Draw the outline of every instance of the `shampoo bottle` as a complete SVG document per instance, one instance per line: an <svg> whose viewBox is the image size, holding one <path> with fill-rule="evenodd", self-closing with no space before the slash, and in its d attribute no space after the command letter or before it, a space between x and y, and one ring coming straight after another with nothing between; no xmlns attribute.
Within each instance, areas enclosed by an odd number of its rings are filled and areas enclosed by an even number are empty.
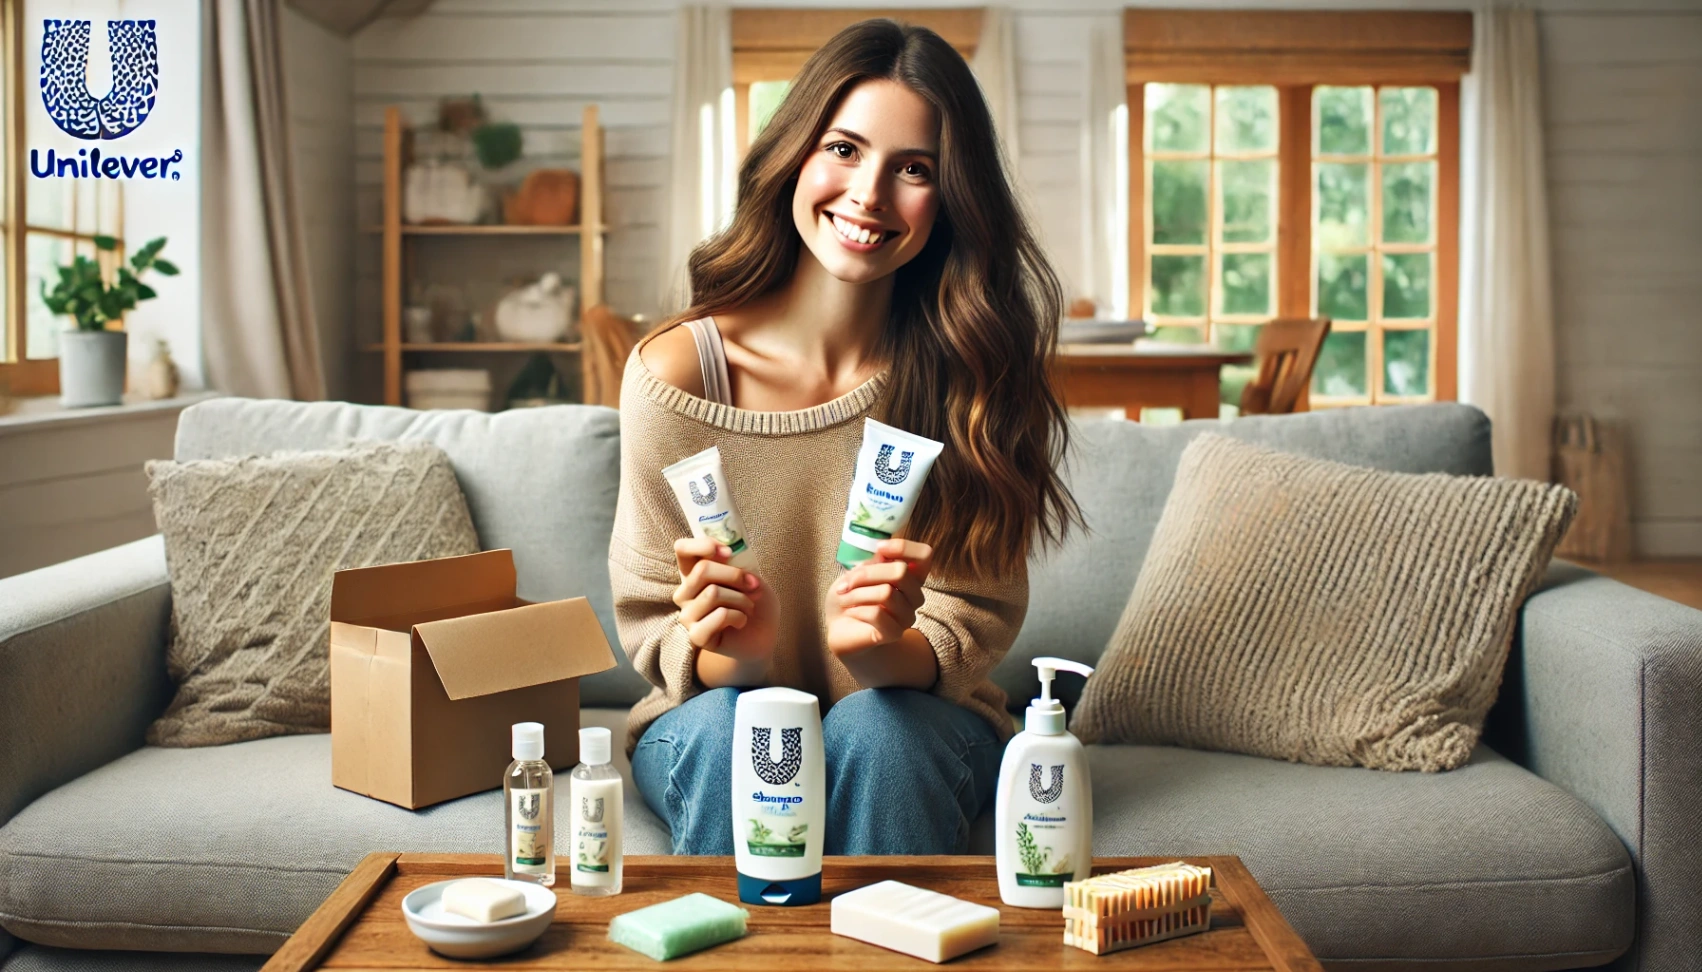
<svg viewBox="0 0 1702 972"><path fill-rule="evenodd" d="M793 906L818 903L821 897L821 869L825 812L825 769L819 705L814 695L780 686L741 693L736 704L732 761L732 821L739 896L744 903Z"/></svg>
<svg viewBox="0 0 1702 972"><path fill-rule="evenodd" d="M504 776L505 808L505 836L504 875L507 879L528 881L548 886L555 884L555 856L553 838L553 772L544 758L544 727L541 723L526 722L512 725L512 751L513 759Z"/></svg>
<svg viewBox="0 0 1702 972"><path fill-rule="evenodd" d="M1086 676L1093 671L1088 666L1061 658L1043 657L1034 659L1043 690L1027 709L1025 729L1012 738L1004 752L999 775L995 812L997 875L1001 898L1007 904L1020 907L1062 909L1065 882L1086 879L1091 873L1093 807L1090 775L1085 750L1077 739L1065 729L1065 713L1061 703L1052 698L1051 687L1056 671L1065 670Z"/></svg>
<svg viewBox="0 0 1702 972"><path fill-rule="evenodd" d="M582 728L579 733L580 763L570 772L570 813L573 825L570 889L577 894L600 896L619 894L622 884L623 782L619 772L611 764L612 739L610 730L602 727Z"/></svg>

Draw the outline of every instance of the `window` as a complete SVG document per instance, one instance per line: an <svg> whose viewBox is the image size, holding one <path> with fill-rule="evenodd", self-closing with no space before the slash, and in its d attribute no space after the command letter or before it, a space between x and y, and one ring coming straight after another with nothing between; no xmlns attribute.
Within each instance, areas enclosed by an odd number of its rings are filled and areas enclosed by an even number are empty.
<svg viewBox="0 0 1702 972"><path fill-rule="evenodd" d="M1125 10L1125 44L1131 113L1130 153L1142 163L1131 167L1131 307L1140 308L1162 341L1212 342L1236 351L1253 348L1261 324L1275 317L1328 316L1333 327L1312 377L1311 404L1339 405L1452 399L1455 395L1459 77L1469 62L1470 14L1233 12Z"/></svg>
<svg viewBox="0 0 1702 972"><path fill-rule="evenodd" d="M784 98L793 77L812 53L841 29L864 19L886 17L927 27L937 32L967 59L972 58L978 42L982 17L980 8L924 9L752 9L736 9L731 12L735 124L738 152L741 157Z"/></svg>
<svg viewBox="0 0 1702 972"><path fill-rule="evenodd" d="M6 188L4 212L0 217L0 295L4 324L3 354L0 358L0 379L12 395L51 394L58 392L57 333L65 325L46 309L40 295L42 281L53 281L56 267L82 255L98 258L109 273L125 258L122 236L122 183L108 180L27 178L27 144L51 141L52 123L38 112L26 112L26 86L23 76L23 0L0 0L0 17L4 23L4 42L0 46L0 139L0 178ZM117 251L100 253L93 243L98 234L120 238Z"/></svg>

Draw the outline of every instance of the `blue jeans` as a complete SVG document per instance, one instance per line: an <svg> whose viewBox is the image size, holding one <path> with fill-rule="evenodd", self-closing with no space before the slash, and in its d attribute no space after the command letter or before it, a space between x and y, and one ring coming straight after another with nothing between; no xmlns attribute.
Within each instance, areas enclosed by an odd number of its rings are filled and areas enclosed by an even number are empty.
<svg viewBox="0 0 1702 972"><path fill-rule="evenodd" d="M985 719L936 695L908 689L871 689L853 693L831 707L823 721L828 808L824 852L828 854L946 854L966 851L971 823L991 802L1003 749L997 735ZM732 855L733 849L731 810L731 756L737 688L720 688L700 694L657 719L643 734L632 757L634 782L650 808L670 826L675 854ZM890 800L892 793L907 793L910 799Z"/></svg>

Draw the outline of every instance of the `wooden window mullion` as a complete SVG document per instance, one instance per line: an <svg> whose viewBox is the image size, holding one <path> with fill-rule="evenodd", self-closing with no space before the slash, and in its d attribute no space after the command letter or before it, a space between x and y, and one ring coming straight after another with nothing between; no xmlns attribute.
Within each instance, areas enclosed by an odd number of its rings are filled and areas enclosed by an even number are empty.
<svg viewBox="0 0 1702 972"><path fill-rule="evenodd" d="M1434 321L1432 371L1434 398L1439 401L1452 401L1458 398L1457 315L1458 311L1460 186L1460 86L1458 82L1435 84L1438 95L1437 132L1437 172L1435 224L1436 253L1433 271L1433 317Z"/></svg>
<svg viewBox="0 0 1702 972"><path fill-rule="evenodd" d="M1131 318L1146 317L1145 304L1147 274L1145 182L1146 165L1144 150L1144 83L1134 83L1127 86L1129 204L1128 235L1129 268L1128 281L1128 313Z"/></svg>

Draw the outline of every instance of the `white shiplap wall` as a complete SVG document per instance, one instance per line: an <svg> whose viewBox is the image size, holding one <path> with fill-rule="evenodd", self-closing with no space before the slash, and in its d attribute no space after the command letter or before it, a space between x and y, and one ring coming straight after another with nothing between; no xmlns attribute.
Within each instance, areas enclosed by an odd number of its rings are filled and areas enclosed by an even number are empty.
<svg viewBox="0 0 1702 972"><path fill-rule="evenodd" d="M1692 270L1702 256L1702 120L1693 92L1702 89L1702 4L1694 0L1543 0L1541 9L1562 404L1625 420L1631 433L1634 501L1640 547L1650 554L1702 555L1702 324L1702 276ZM620 310L653 312L664 270L660 263L675 0L439 0L423 16L377 22L356 36L352 51L358 219L371 222L378 212L383 105L400 103L415 122L432 118L438 97L480 92L495 115L524 124L528 156L577 167L577 118L584 102L599 103L608 128L609 298ZM1041 235L1066 282L1079 277L1081 190L1079 142L1083 55L1091 25L1125 6L1113 0L1020 0L1014 4L1019 65L1020 175ZM1444 0L1389 2L1244 0L1166 0L1162 6L1456 9L1468 4ZM377 331L376 245L356 246L357 292L354 328L362 341ZM749 0L744 6L872 6L831 0Z"/></svg>
<svg viewBox="0 0 1702 972"><path fill-rule="evenodd" d="M1702 271L1702 100L1702 3L1685 10L1547 11L1540 17L1558 364L1558 391L1560 406L1623 421L1628 429L1633 515L1638 550L1645 556L1702 556Z"/></svg>

